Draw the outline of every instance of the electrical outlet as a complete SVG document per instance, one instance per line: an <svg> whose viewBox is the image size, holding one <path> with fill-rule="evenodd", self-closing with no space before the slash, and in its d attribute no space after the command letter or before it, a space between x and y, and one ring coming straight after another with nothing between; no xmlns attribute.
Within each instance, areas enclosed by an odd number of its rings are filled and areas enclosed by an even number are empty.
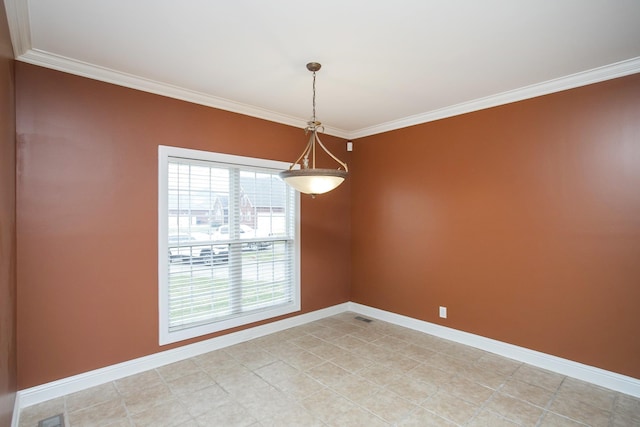
<svg viewBox="0 0 640 427"><path fill-rule="evenodd" d="M447 307L441 306L439 308L439 317L442 318L447 318Z"/></svg>

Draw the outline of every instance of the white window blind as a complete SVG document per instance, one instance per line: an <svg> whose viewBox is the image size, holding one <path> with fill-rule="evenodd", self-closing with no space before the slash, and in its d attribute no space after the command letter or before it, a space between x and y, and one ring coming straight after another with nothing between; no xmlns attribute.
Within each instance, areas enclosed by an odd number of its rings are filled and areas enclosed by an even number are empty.
<svg viewBox="0 0 640 427"><path fill-rule="evenodd" d="M160 287L160 344L189 338L300 310L299 291L298 194L283 182L277 174L288 165L278 162L168 147L160 147L159 265Z"/></svg>

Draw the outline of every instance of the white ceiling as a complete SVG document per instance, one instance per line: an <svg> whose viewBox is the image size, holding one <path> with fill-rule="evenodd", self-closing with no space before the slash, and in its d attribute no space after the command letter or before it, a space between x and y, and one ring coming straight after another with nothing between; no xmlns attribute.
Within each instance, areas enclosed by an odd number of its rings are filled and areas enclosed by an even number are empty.
<svg viewBox="0 0 640 427"><path fill-rule="evenodd" d="M17 60L295 126L303 127L311 115L312 77L304 64L315 60L323 65L317 76L317 116L327 127L327 133L346 138L355 138L634 73L640 72L640 0L319 0L315 2L303 0L5 0Z"/></svg>

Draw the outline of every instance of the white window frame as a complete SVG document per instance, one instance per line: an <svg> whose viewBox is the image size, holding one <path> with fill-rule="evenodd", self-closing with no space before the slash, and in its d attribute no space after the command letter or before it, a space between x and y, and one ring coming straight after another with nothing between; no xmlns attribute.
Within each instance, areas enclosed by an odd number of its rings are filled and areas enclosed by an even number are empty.
<svg viewBox="0 0 640 427"><path fill-rule="evenodd" d="M169 232L168 221L168 170L169 158L180 158L228 164L240 166L264 168L279 170L289 169L290 164L279 161L239 156L168 146L158 146L158 189L158 262L159 294L158 298L159 308L159 339L160 345L164 345L276 317L300 311L301 307L300 296L300 194L296 192L294 198L295 221L294 242L294 267L293 301L288 304L250 314L170 332L169 323L169 277L168 236Z"/></svg>

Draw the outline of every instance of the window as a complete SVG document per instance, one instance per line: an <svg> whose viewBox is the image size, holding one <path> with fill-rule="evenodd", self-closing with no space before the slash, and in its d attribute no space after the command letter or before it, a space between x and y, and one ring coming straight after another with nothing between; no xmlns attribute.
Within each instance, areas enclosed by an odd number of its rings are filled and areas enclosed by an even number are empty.
<svg viewBox="0 0 640 427"><path fill-rule="evenodd" d="M172 147L159 146L159 284L160 344L166 344L294 312L300 310L299 271L299 195L278 177L278 173L290 165L281 162L220 154Z"/></svg>

